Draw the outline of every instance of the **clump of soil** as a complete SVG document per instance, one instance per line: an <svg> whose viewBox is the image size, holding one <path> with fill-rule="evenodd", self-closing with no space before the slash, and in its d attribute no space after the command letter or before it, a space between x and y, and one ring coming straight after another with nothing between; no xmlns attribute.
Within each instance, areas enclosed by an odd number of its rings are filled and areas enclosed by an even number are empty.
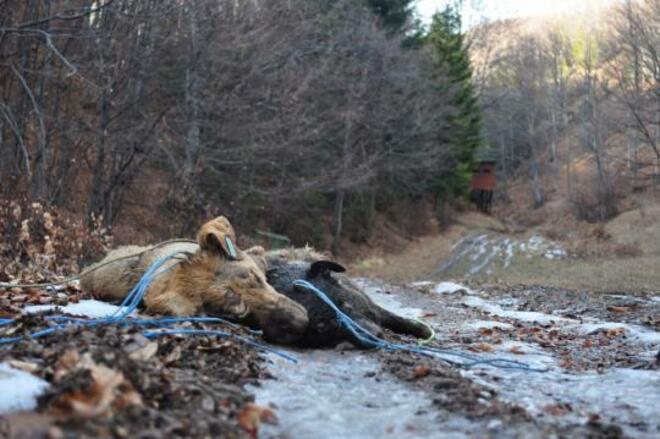
<svg viewBox="0 0 660 439"><path fill-rule="evenodd" d="M457 368L444 365L439 361L417 356L403 352L383 352L381 356L384 369L400 379L414 383L432 391L434 395L433 403L443 409L454 412L459 412L474 418L497 416L524 421L529 420L529 416L523 408L499 401L494 390L478 384L462 376Z"/></svg>
<svg viewBox="0 0 660 439"><path fill-rule="evenodd" d="M382 352L380 355L384 370L405 381L432 394L434 405L443 411L460 414L476 422L487 422L494 434L498 433L508 437L568 437L612 439L625 437L620 426L604 423L596 416L584 425L561 426L540 422L519 405L505 402L499 399L496 391L462 376L459 369L442 364L438 361L402 352Z"/></svg>

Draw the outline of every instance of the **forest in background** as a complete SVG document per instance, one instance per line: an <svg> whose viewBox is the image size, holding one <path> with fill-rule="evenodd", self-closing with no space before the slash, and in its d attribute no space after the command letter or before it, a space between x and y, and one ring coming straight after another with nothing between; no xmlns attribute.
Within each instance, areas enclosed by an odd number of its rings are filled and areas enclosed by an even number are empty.
<svg viewBox="0 0 660 439"><path fill-rule="evenodd" d="M308 243L337 251L343 238L359 243L369 239L378 216L414 232L420 218L441 214L449 202L465 193L473 149L481 143L481 120L472 87L469 60L457 13L450 9L437 15L429 29L423 29L413 20L411 0L289 0L230 1L74 0L4 0L0 2L0 158L1 198L17 202L61 209L90 227L112 228L119 242L137 242L192 233L202 219L222 213L230 217L245 235L261 229L290 236L295 245ZM5 230L12 221L14 233L19 234L20 220L6 219ZM4 216L11 217L15 209L7 205Z"/></svg>
<svg viewBox="0 0 660 439"><path fill-rule="evenodd" d="M392 232L413 235L426 232L431 219L446 220L465 195L475 149L484 145L499 152L496 214L534 212L547 219L545 207L560 198L578 221L603 222L628 207L633 194L655 193L659 182L660 94L660 0L629 0L576 17L565 16L485 22L464 30L457 6L436 15L429 26L420 24L413 15L413 0L165 1L0 0L0 228L4 235L21 241L31 212L48 212L83 230L79 237L114 235L115 243L137 243L192 234L200 221L222 212L230 217L246 237L263 230L290 236L294 245L310 244L339 252L342 242L364 243ZM33 226L47 236L46 219Z"/></svg>
<svg viewBox="0 0 660 439"><path fill-rule="evenodd" d="M484 134L489 143L500 155L499 171L505 178L499 191L500 205L510 203L518 209L530 210L542 207L546 202L560 200L578 220L595 223L609 220L631 206L631 199L657 196L660 169L660 0L626 0L599 8L593 2L583 15L514 19L485 24L474 29L470 37L475 79L484 119ZM513 182L517 190L507 186Z"/></svg>

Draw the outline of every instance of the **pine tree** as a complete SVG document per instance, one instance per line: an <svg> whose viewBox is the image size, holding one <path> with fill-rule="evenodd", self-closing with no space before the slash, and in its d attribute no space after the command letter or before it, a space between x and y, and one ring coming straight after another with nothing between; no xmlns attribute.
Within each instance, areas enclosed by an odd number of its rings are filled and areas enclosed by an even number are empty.
<svg viewBox="0 0 660 439"><path fill-rule="evenodd" d="M384 26L395 32L402 32L406 26L410 21L412 17L413 6L413 0L367 0L367 4L371 8L373 12L381 18Z"/></svg>
<svg viewBox="0 0 660 439"><path fill-rule="evenodd" d="M472 73L468 49L461 27L461 17L456 9L448 7L443 11L434 15L426 41L431 48L436 58L439 90L451 97L451 104L455 109L448 118L448 138L443 140L449 143L452 151L453 171L450 175L442 175L438 185L438 196L445 198L459 196L466 193L473 163L473 152L483 144L481 112L472 81Z"/></svg>

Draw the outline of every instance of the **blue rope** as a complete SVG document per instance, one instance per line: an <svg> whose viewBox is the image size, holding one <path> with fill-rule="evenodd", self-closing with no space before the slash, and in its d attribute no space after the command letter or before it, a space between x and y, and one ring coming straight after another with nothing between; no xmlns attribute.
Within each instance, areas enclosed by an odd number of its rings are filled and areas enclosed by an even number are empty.
<svg viewBox="0 0 660 439"><path fill-rule="evenodd" d="M251 339L238 335L219 330L187 329L174 329L170 330L143 331L143 334L148 338L153 338L164 335L177 335L182 334L205 335L213 335L221 337L232 337L239 340L248 345L253 346L261 350L273 353L294 363L297 363L297 358L271 347L257 342Z"/></svg>
<svg viewBox="0 0 660 439"><path fill-rule="evenodd" d="M173 267L161 270L164 264L177 255L171 255L157 260L147 269L133 289L129 292L120 305L118 309L108 316L94 319L87 319L64 316L46 316L47 321L60 322L53 326L33 332L25 336L8 337L0 338L0 344L9 344L21 341L27 338L37 339L60 331L72 324L87 327L115 324L120 325L153 326L167 329L155 330L144 330L142 334L149 338L165 335L202 335L232 338L263 351L272 353L296 364L298 360L293 356L246 337L219 330L186 329L173 327L173 325L181 323L220 323L236 329L241 326L218 317L167 317L148 319L130 317L142 301L148 289L155 277L167 271ZM15 319L4 319L0 320L0 327L9 325L15 322ZM262 332L250 330L250 333L257 335Z"/></svg>
<svg viewBox="0 0 660 439"><path fill-rule="evenodd" d="M503 369L518 369L533 372L545 372L549 369L535 368L523 362L499 358L493 359L485 359L472 355L463 352L424 346L393 343L378 337L370 333L358 324L350 317L338 308L326 294L308 281L302 280L295 280L294 285L302 287L312 292L332 309L336 314L339 324L352 334L361 344L368 347L390 351L404 351L440 359L450 364L469 368L478 365L487 365ZM459 358L464 361L459 361L445 358L442 356Z"/></svg>

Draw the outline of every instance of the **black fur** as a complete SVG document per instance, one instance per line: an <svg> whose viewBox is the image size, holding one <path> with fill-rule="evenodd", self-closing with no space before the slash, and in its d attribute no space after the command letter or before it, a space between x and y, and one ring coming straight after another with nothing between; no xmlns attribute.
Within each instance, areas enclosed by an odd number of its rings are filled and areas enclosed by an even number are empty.
<svg viewBox="0 0 660 439"><path fill-rule="evenodd" d="M333 347L342 341L350 341L358 347L361 343L340 326L333 310L313 293L303 288L294 286L293 282L298 279L305 279L327 294L337 307L347 314L361 326L375 335L380 335L383 327L395 332L425 338L430 336L429 329L418 322L401 317L377 305L358 287L344 276L331 274L345 271L344 267L331 261L321 261L310 263L295 261L286 261L276 258L268 258L269 269L267 273L268 282L279 292L298 302L306 308L310 322L307 331L298 344L308 347Z"/></svg>

